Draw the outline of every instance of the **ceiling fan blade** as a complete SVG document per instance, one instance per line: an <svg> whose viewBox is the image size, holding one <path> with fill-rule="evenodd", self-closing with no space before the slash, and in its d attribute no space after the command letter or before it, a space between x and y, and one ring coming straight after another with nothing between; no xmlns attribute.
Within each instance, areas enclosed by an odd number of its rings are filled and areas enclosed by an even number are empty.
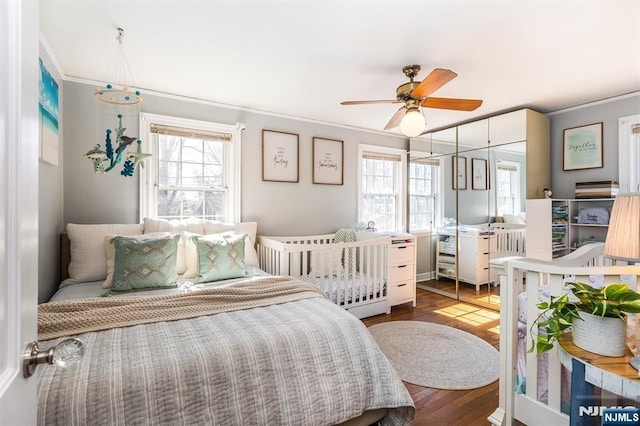
<svg viewBox="0 0 640 426"><path fill-rule="evenodd" d="M422 98L428 96L458 75L456 73L448 69L436 68L419 83L417 87L413 90L412 95L415 98Z"/></svg>
<svg viewBox="0 0 640 426"><path fill-rule="evenodd" d="M447 98L442 98L430 97L421 102L422 107L444 109L466 111L472 111L476 109L482 105L482 100L463 99Z"/></svg>
<svg viewBox="0 0 640 426"><path fill-rule="evenodd" d="M397 110L385 127L384 130L388 130L397 127L400 123L402 119L405 115L407 111L406 106L403 106Z"/></svg>
<svg viewBox="0 0 640 426"><path fill-rule="evenodd" d="M358 101L345 101L341 102L341 105L350 105L369 104L392 103L398 103L403 102L403 101L395 99L391 100L378 100Z"/></svg>

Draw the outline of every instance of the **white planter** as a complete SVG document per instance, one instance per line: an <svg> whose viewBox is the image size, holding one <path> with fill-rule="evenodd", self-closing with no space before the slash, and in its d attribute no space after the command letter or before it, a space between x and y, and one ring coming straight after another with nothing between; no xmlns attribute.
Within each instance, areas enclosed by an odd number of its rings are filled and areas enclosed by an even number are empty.
<svg viewBox="0 0 640 426"><path fill-rule="evenodd" d="M619 318L602 317L583 312L578 312L582 320L574 319L572 327L573 344L587 351L600 355L617 357L625 355L627 323Z"/></svg>

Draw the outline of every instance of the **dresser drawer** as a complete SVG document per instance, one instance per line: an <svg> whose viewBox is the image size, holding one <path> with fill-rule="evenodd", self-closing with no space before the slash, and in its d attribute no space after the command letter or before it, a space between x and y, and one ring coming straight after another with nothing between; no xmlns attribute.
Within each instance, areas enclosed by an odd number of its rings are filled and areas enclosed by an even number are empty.
<svg viewBox="0 0 640 426"><path fill-rule="evenodd" d="M414 282L411 280L400 283L391 285L389 289L389 297L391 304L408 300L412 300L415 296Z"/></svg>
<svg viewBox="0 0 640 426"><path fill-rule="evenodd" d="M389 269L389 274L388 281L391 283L395 283L408 280L415 280L414 263L412 262L407 264L392 266Z"/></svg>
<svg viewBox="0 0 640 426"><path fill-rule="evenodd" d="M414 262L415 256L415 246L411 245L398 244L396 245L392 245L389 252L390 264L401 264L410 262Z"/></svg>

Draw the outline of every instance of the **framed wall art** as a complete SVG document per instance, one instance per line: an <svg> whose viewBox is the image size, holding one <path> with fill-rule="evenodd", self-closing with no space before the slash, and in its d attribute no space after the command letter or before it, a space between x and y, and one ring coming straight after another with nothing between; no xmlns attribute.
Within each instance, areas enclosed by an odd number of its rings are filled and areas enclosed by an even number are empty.
<svg viewBox="0 0 640 426"><path fill-rule="evenodd" d="M603 167L603 122L565 129L563 133L564 148L563 151L563 171L594 168L599 168Z"/></svg>
<svg viewBox="0 0 640 426"><path fill-rule="evenodd" d="M453 190L459 189L462 190L467 190L467 180L466 157L454 156L452 158L452 186Z"/></svg>
<svg viewBox="0 0 640 426"><path fill-rule="evenodd" d="M484 159L472 158L472 190L488 190L487 167L487 160Z"/></svg>
<svg viewBox="0 0 640 426"><path fill-rule="evenodd" d="M39 59L40 74L39 107L39 119L40 141L39 157L41 161L53 166L57 166L59 162L59 131L58 127L59 111L59 91L58 84L46 67L41 59Z"/></svg>
<svg viewBox="0 0 640 426"><path fill-rule="evenodd" d="M314 137L313 140L313 183L320 184L339 185L343 185L343 141Z"/></svg>
<svg viewBox="0 0 640 426"><path fill-rule="evenodd" d="M262 177L263 181L289 182L299 182L299 134L268 130L263 129L262 134Z"/></svg>

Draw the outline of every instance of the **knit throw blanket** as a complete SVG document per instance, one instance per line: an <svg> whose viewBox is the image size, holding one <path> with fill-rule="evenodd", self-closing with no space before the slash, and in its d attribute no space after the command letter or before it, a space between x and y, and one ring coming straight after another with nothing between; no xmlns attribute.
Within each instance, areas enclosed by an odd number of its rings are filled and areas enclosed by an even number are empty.
<svg viewBox="0 0 640 426"><path fill-rule="evenodd" d="M344 250L341 257L341 261L344 268L350 273L354 270L354 256L355 258L355 266L356 270L359 269L360 259L359 260L360 254L355 248L351 248ZM340 228L335 234L333 240L334 242L338 243L342 242L346 243L355 242L356 240L356 234L354 230L346 228Z"/></svg>
<svg viewBox="0 0 640 426"><path fill-rule="evenodd" d="M38 305L38 340L46 340L63 336L80 334L88 332L155 322L177 320L289 302L314 297L324 297L323 292L317 287L290 277L265 277L240 282L224 287L194 291L183 294L142 297L115 297L107 298L97 297L68 301L52 302Z"/></svg>

